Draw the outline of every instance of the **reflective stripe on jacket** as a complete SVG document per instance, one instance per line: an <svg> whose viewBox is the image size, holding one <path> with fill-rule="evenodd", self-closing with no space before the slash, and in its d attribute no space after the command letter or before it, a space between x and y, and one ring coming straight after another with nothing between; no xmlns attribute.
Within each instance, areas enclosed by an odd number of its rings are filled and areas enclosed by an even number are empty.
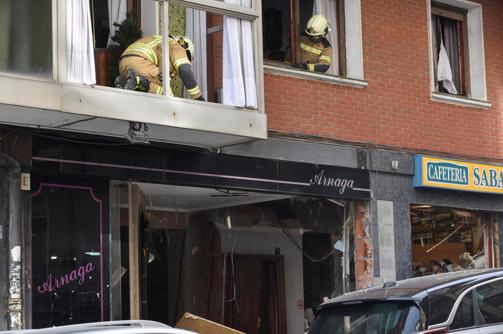
<svg viewBox="0 0 503 334"><path fill-rule="evenodd" d="M179 74L181 77L188 94L194 99L198 98L202 95L193 75L191 68L191 63L187 56L187 51L179 42L170 36L169 39L169 47L170 69L169 73L172 78ZM128 56L139 56L151 62L159 68L159 77L158 79L162 81L162 36L158 35L152 35L143 37L132 44L124 51L121 57ZM156 90L156 94L162 95L162 87ZM184 72L179 70L183 65L188 65L184 68Z"/></svg>
<svg viewBox="0 0 503 334"><path fill-rule="evenodd" d="M153 35L149 36L146 36L138 40L127 47L121 56L132 55L140 56L150 61L155 65L158 66L162 63L162 36L158 35Z"/></svg>
<svg viewBox="0 0 503 334"><path fill-rule="evenodd" d="M312 38L305 34L301 34L300 41L300 62L306 64L309 71L316 71L316 67L320 65L324 65L323 67L327 69L332 63L332 58L333 50L328 40L325 37L318 41L313 41Z"/></svg>

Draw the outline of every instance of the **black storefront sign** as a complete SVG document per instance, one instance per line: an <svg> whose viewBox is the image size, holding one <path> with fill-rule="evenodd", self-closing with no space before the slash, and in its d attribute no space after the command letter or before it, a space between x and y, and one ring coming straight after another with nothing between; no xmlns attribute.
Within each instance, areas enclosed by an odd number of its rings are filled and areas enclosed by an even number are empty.
<svg viewBox="0 0 503 334"><path fill-rule="evenodd" d="M219 188L241 189L279 193L366 200L370 198L370 187L368 170L267 159L226 155L209 152L199 152L139 146L111 147L99 147L61 143L44 140L38 140L34 142L33 170L103 177L109 179Z"/></svg>

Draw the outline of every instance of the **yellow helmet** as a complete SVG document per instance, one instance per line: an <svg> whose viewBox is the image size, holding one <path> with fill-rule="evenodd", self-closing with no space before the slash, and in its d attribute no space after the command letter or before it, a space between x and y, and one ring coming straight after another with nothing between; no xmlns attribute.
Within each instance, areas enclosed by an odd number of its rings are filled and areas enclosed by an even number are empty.
<svg viewBox="0 0 503 334"><path fill-rule="evenodd" d="M179 36L178 38L178 42L180 42L182 46L186 49L189 60L193 61L192 60L194 56L195 48L193 43L190 38L189 38L186 36Z"/></svg>
<svg viewBox="0 0 503 334"><path fill-rule="evenodd" d="M322 15L319 14L312 16L309 20L306 26L305 33L313 37L319 37L324 36L327 32L328 34L329 29L327 19Z"/></svg>

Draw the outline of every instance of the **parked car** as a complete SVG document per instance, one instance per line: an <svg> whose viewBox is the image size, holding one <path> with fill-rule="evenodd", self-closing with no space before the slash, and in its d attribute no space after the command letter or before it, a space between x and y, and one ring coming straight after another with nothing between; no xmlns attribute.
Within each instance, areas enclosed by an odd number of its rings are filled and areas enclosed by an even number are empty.
<svg viewBox="0 0 503 334"><path fill-rule="evenodd" d="M93 323L88 323L39 329L35 329L15 331L0 332L0 334L26 333L33 334L114 334L197 334L190 331L173 328L164 324L152 321L137 320L132 320L130 321L113 321Z"/></svg>
<svg viewBox="0 0 503 334"><path fill-rule="evenodd" d="M389 282L380 287L372 288L348 294L329 300L318 307L308 334L403 334L416 333L425 334L456 333L484 334L489 333L503 333L503 269L494 269L490 270L476 270L456 272L421 277L395 282Z"/></svg>

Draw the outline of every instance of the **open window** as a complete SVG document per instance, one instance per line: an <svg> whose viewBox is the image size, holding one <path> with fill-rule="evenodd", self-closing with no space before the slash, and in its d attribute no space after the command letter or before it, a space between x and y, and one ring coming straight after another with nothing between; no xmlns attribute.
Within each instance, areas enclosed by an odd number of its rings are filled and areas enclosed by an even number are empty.
<svg viewBox="0 0 503 334"><path fill-rule="evenodd" d="M469 89L467 82L469 77L467 28L466 19L467 10L445 6L440 4L434 4L431 9L432 17L432 33L434 62L435 82L435 91L441 93L445 93L464 96L469 96Z"/></svg>
<svg viewBox="0 0 503 334"><path fill-rule="evenodd" d="M253 11L251 0L208 1L203 5L194 4L190 1L184 1L183 5L167 2L162 3L152 0L137 2L123 1L89 0L89 11L85 8L73 12L67 7L67 25L72 26L77 32L68 38L69 51L86 43L85 59L79 59L78 64L90 65L70 81L119 87L114 80L119 74L122 80L131 67L147 81L145 92L184 98L202 98L206 101L244 108L258 109L257 80L257 60L255 54L255 20L260 16ZM158 43L151 49L154 54L152 58L133 52L127 55L128 65L124 65L124 50L133 43L146 36L154 36ZM130 65L136 61L152 61L154 70L142 72ZM194 55L188 55L188 43L180 42L180 36L185 36L194 43ZM78 24L77 17L84 18L84 24ZM169 67L163 77L164 63ZM75 57L68 57L70 62L75 62ZM70 72L75 67L69 63ZM90 22L90 26L85 26L85 22ZM72 72L67 76L72 79ZM164 42L168 46L163 49ZM96 79L92 78L96 71ZM94 47L94 57L91 51ZM194 94L194 90L201 94Z"/></svg>
<svg viewBox="0 0 503 334"><path fill-rule="evenodd" d="M461 0L436 0L430 2L431 60L431 86L432 96L434 100L486 108L492 106L487 100L487 95L484 54L484 41L482 11L482 5L476 2Z"/></svg>
<svg viewBox="0 0 503 334"><path fill-rule="evenodd" d="M300 40L311 17L316 14L322 14L327 20L330 28L325 37L332 48L330 68L323 73L340 76L347 76L345 57L346 53L344 12L345 0L264 0L262 4L264 57L266 64L289 67L293 64L297 64L305 60L302 54L303 50ZM323 50L321 44L318 49Z"/></svg>

